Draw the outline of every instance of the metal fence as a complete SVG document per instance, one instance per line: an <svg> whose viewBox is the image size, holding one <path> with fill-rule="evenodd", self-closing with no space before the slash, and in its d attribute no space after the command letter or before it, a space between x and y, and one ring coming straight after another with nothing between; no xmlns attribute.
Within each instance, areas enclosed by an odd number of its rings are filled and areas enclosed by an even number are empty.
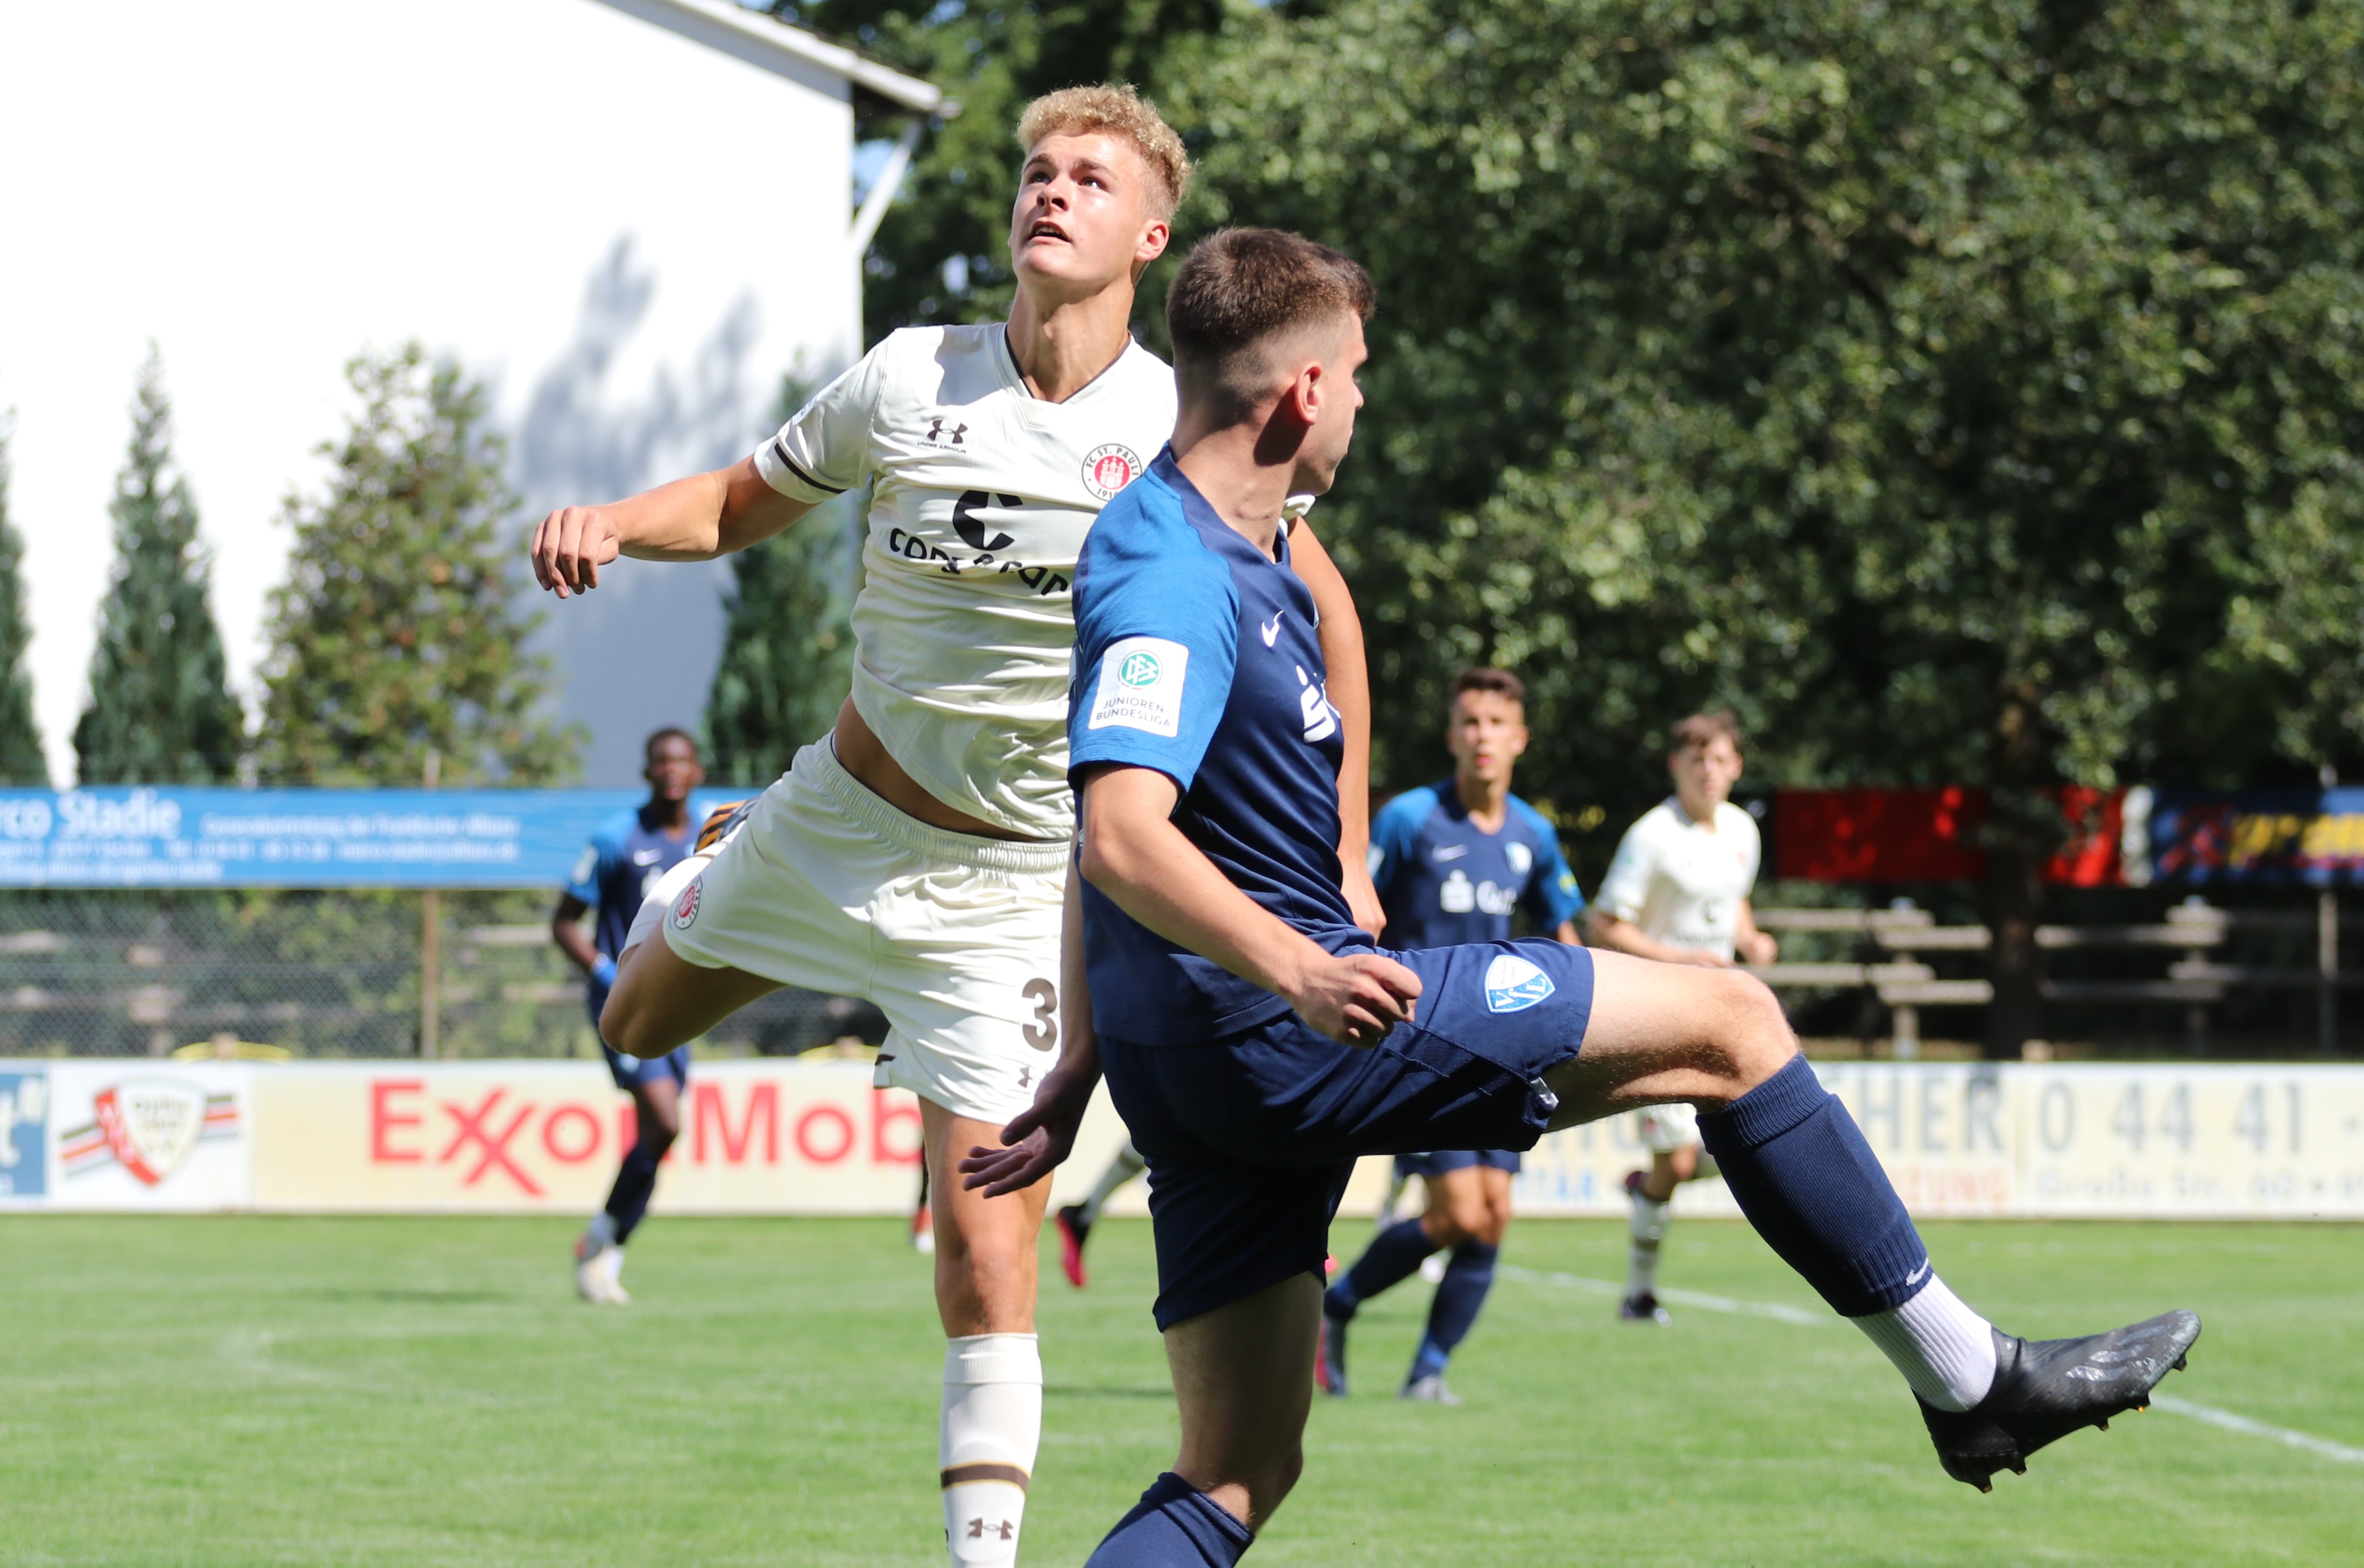
<svg viewBox="0 0 2364 1568"><path fill-rule="evenodd" d="M565 1057L597 1053L582 979L552 943L545 895L512 893L303 892L15 892L0 895L0 1056L162 1056L191 1046L263 1045L300 1057ZM885 1023L868 1004L785 989L732 1016L708 1039L726 1051L791 1055L849 1034L876 1041Z"/></svg>

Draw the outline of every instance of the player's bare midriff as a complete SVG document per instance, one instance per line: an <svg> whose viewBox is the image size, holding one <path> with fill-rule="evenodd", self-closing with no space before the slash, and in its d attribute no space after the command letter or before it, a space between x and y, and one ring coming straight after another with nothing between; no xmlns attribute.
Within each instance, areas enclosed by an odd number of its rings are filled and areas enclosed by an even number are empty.
<svg viewBox="0 0 2364 1568"><path fill-rule="evenodd" d="M932 828L990 839L1032 842L1041 841L987 822L942 802L911 778L866 724L850 697L842 706L831 736L838 764L866 788L898 811Z"/></svg>

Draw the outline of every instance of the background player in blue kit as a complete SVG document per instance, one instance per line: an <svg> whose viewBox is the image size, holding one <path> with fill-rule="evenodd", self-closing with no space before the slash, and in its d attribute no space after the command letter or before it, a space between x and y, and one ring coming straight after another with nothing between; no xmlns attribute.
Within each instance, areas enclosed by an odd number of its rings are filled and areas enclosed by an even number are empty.
<svg viewBox="0 0 2364 1568"><path fill-rule="evenodd" d="M652 789L648 801L603 823L590 840L552 917L552 939L586 976L588 1009L595 1029L641 900L667 872L690 854L693 846L688 801L705 777L695 740L680 728L654 731L646 740L644 778ZM575 1283L584 1300L605 1305L627 1305L630 1297L619 1282L625 1243L646 1212L660 1162L679 1131L679 1096L690 1067L687 1045L649 1061L619 1052L601 1043L616 1085L633 1095L637 1142L625 1155L603 1212L594 1217L574 1248ZM592 932L586 935L580 919L589 910L597 910Z"/></svg>
<svg viewBox="0 0 2364 1568"><path fill-rule="evenodd" d="M1506 670L1472 668L1455 680L1444 735L1455 765L1453 778L1396 795L1373 819L1369 864L1392 945L1417 950L1509 939L1515 913L1524 911L1533 929L1576 945L1575 920L1585 906L1552 825L1510 790L1512 769L1527 745L1523 684ZM1398 1158L1398 1175L1419 1174L1427 1189L1423 1214L1383 1228L1358 1262L1326 1291L1316 1375L1327 1394L1345 1395L1345 1329L1360 1305L1404 1279L1440 1249L1452 1250L1400 1396L1406 1398L1459 1404L1443 1379L1450 1355L1473 1327L1489 1291L1511 1213L1511 1178L1521 1167L1517 1151L1437 1151Z"/></svg>
<svg viewBox="0 0 2364 1568"><path fill-rule="evenodd" d="M1386 953L1355 926L1341 887L1340 736L1307 587L1288 566L1287 497L1327 491L1351 439L1372 289L1361 268L1333 250L1271 230L1224 230L1201 242L1174 280L1166 304L1181 407L1171 447L1097 518L1079 562L1069 741L1083 810L1066 929L1069 1013L1059 1062L995 1149L974 1148L961 1169L988 1194L1023 1189L1066 1156L1104 1064L1115 1106L1148 1162L1160 1287L1153 1312L1165 1336L1182 1429L1179 1456L1092 1554L1091 1568L1220 1568L1236 1562L1301 1473L1328 1225L1357 1155L1432 1148L1529 1148L1544 1130L1668 1099L1702 1104L1701 1130L1740 1206L1769 1246L1884 1351L1909 1381L1947 1472L1977 1485L2054 1440L2140 1404L2199 1334L2198 1318L2177 1312L2102 1336L2034 1344L2001 1334L1946 1289L1858 1128L1807 1065L1771 993L1754 977L1533 940Z"/></svg>

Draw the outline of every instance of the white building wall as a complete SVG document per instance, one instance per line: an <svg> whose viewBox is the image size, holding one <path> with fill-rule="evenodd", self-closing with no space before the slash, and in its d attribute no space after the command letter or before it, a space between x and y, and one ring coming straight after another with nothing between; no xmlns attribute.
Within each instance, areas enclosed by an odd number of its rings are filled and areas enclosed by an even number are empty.
<svg viewBox="0 0 2364 1568"><path fill-rule="evenodd" d="M185 467L215 554L215 599L235 678L251 703L268 588L282 579L289 536L278 515L290 486L316 489L325 470L313 450L342 428L347 358L415 337L490 381L529 506L608 498L751 450L787 369L834 370L858 348L857 272L847 249L852 122L843 82L818 70L797 83L629 15L631 0L412 0L393 8L256 0L200 6L154 0L20 2L0 8L0 409L17 413L11 514L27 540L38 706L57 781L72 778L72 740L110 554L106 505L124 450L135 374L151 339L161 348ZM721 566L620 565L599 594L552 608L542 639L563 662L564 714L593 725L585 783L629 784L647 728L697 717L719 646Z"/></svg>

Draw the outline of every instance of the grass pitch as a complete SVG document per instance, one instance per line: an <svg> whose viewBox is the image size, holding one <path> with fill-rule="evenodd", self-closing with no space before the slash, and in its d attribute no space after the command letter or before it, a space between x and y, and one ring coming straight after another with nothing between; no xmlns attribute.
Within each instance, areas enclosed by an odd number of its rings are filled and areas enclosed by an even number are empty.
<svg viewBox="0 0 2364 1568"><path fill-rule="evenodd" d="M0 1217L0 1564L931 1564L942 1562L933 1481L940 1348L927 1273L891 1221L653 1220L632 1247L630 1311L592 1311L573 1300L565 1263L573 1226L543 1220ZM1740 1226L1677 1220L1664 1273L1668 1286L1808 1310L1812 1322L1681 1307L1670 1331L1628 1327L1578 1281L1621 1275L1622 1226L1522 1221L1504 1251L1512 1266L1452 1372L1465 1408L1409 1406L1393 1399L1430 1293L1417 1279L1364 1309L1351 1349L1357 1396L1315 1406L1305 1479L1249 1559L1253 1564L1689 1564L2326 1563L2364 1559L2364 1467L2158 1410L2063 1441L1985 1498L1943 1477L1900 1380ZM2282 1226L1984 1223L1927 1227L1937 1261L1961 1295L2022 1333L2084 1332L2177 1305L2202 1309L2208 1333L2164 1393L2364 1449L2364 1229ZM1027 1522L1028 1563L1073 1565L1173 1454L1174 1423L1160 1347L1145 1313L1154 1274L1145 1222L1109 1222L1094 1239L1094 1288L1070 1292L1045 1254L1046 1434ZM1334 1244L1351 1257L1369 1230L1348 1222Z"/></svg>

